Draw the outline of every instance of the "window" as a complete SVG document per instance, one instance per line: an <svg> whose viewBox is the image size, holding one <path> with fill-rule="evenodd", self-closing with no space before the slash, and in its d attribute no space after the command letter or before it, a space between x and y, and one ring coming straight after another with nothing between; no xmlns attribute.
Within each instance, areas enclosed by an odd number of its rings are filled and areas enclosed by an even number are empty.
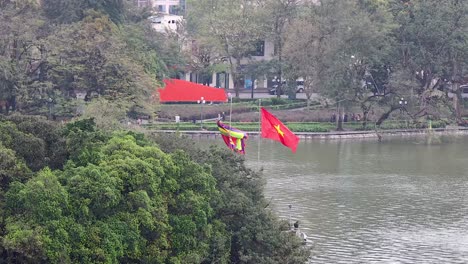
<svg viewBox="0 0 468 264"><path fill-rule="evenodd" d="M151 5L152 4L148 1L150 0L136 0L138 8L139 7L150 7Z"/></svg>
<svg viewBox="0 0 468 264"><path fill-rule="evenodd" d="M461 86L462 90L462 93L468 93L468 87L466 86Z"/></svg>
<svg viewBox="0 0 468 264"><path fill-rule="evenodd" d="M148 18L151 22L151 23L160 24L161 24L161 19L160 17L152 16Z"/></svg>
<svg viewBox="0 0 468 264"><path fill-rule="evenodd" d="M166 6L164 5L158 5L157 8L158 12L166 12Z"/></svg>
<svg viewBox="0 0 468 264"><path fill-rule="evenodd" d="M220 72L222 73L216 73L216 87L221 88L229 88L229 74L224 72Z"/></svg>
<svg viewBox="0 0 468 264"><path fill-rule="evenodd" d="M180 0L179 3L179 11L180 9L179 15L183 15L183 14L186 9L186 0Z"/></svg>
<svg viewBox="0 0 468 264"><path fill-rule="evenodd" d="M170 5L169 8L169 14L176 15L180 14L179 13L179 6L175 5Z"/></svg>
<svg viewBox="0 0 468 264"><path fill-rule="evenodd" d="M198 81L198 75L196 73L192 72L190 74L190 82L194 82L197 83Z"/></svg>
<svg viewBox="0 0 468 264"><path fill-rule="evenodd" d="M264 56L265 54L265 49L264 51L265 45L265 41L259 41L254 44L254 48L250 53L249 51L249 55L254 56Z"/></svg>

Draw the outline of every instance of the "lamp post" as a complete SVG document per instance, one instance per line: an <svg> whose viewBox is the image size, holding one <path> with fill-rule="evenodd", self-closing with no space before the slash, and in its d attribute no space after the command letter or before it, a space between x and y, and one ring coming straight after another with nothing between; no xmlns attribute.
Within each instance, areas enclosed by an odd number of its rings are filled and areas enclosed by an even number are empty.
<svg viewBox="0 0 468 264"><path fill-rule="evenodd" d="M48 117L49 120L52 120L52 111L53 99L49 97L47 101L49 110Z"/></svg>
<svg viewBox="0 0 468 264"><path fill-rule="evenodd" d="M201 97L200 100L197 100L197 103L200 104L200 128L203 129L203 105L204 105L206 101L205 102L204 97Z"/></svg>
<svg viewBox="0 0 468 264"><path fill-rule="evenodd" d="M402 97L401 99L400 97L399 103L400 107L406 106L408 102Z"/></svg>
<svg viewBox="0 0 468 264"><path fill-rule="evenodd" d="M399 101L400 111L401 113L402 111L402 110L408 103L407 99L406 101L402 96ZM406 118L405 120L405 124L408 129L408 124Z"/></svg>

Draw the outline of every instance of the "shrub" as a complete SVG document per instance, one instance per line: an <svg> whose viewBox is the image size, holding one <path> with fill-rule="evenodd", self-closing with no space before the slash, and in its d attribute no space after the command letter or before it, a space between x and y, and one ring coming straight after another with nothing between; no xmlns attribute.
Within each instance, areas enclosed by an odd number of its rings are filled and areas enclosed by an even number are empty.
<svg viewBox="0 0 468 264"><path fill-rule="evenodd" d="M38 170L45 166L53 168L61 168L67 157L65 144L65 140L62 135L62 127L56 123L49 121L42 117L36 116L13 115L6 117L2 119L10 122L0 122L0 126L3 127L5 138L9 134L13 139L9 144L5 142L5 146L16 151L17 156L24 158L29 167L33 170Z"/></svg>
<svg viewBox="0 0 468 264"><path fill-rule="evenodd" d="M282 98L271 98L271 101L272 105L283 105L287 103L287 100L286 100Z"/></svg>

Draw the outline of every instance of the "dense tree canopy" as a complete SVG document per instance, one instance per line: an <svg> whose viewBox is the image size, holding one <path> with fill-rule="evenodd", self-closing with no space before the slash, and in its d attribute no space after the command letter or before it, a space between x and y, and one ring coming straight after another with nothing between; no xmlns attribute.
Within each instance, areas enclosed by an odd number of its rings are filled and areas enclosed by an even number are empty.
<svg viewBox="0 0 468 264"><path fill-rule="evenodd" d="M314 62L322 62L323 66L317 68L326 70L311 79L316 81L317 91L341 101L361 104L365 119L370 109L377 107L385 110L377 122L378 125L396 110L403 110L415 119L422 117L441 118L449 109L456 118L460 117L461 94L458 88L466 74L466 52L467 46L466 31L468 27L466 15L466 1L399 1L380 1L376 0L360 1L343 1L323 0L320 5L312 5L310 9L320 11L331 5L338 4L341 8L334 8L334 12L314 13L333 31L327 31L321 36L316 34L315 51L311 53ZM410 103L407 107L398 103L404 97ZM331 40L321 50L319 45L324 40ZM305 32L299 39L305 36L314 36L314 34ZM309 23L310 26L322 24L318 23ZM453 106L450 102L452 97L455 101Z"/></svg>
<svg viewBox="0 0 468 264"><path fill-rule="evenodd" d="M45 13L48 18L59 23L70 23L79 21L86 17L86 11L92 9L99 11L109 16L114 22L119 23L123 21L123 17L125 13L124 6L124 0L85 0L81 1L65 0L43 0L42 5Z"/></svg>
<svg viewBox="0 0 468 264"><path fill-rule="evenodd" d="M466 1L452 0L445 1L419 0L330 0L308 1L282 0L266 0L262 1L193 1L192 9L188 14L191 33L197 38L209 38L218 48L217 52L237 62L237 58L246 57L246 50L260 38L274 43L272 71L289 79L303 78L305 91L310 100L312 93L318 93L341 106L360 105L366 120L371 109L378 108L383 112L377 123L379 124L397 110L401 110L414 119L447 117L460 120L463 106L463 100L459 86L466 83L468 70L467 59L468 42L466 33L468 29ZM239 65L234 67L231 60L231 71L236 79L243 74ZM403 96L409 103L406 107L398 103ZM237 36L230 39L224 36ZM201 15L208 10L208 14Z"/></svg>
<svg viewBox="0 0 468 264"><path fill-rule="evenodd" d="M2 258L9 262L34 263L266 263L304 263L308 254L296 236L281 231L288 229L268 211L262 193L262 179L260 175L246 168L241 157L220 149L201 150L179 138L155 137L160 147L142 135L130 132L101 132L90 118L60 127L42 119L11 116L0 121L4 145L0 145L0 174L2 181L0 196L1 250ZM26 152L12 139L27 140L26 144L38 144ZM61 152L62 160L54 160L48 153Z"/></svg>
<svg viewBox="0 0 468 264"><path fill-rule="evenodd" d="M173 69L185 64L179 48L174 48L175 39L155 32L145 18L150 14L144 10L129 8L135 3L126 0L110 1L58 1L50 0L42 1L40 6L36 1L5 1L0 2L0 22L2 26L0 32L0 112L20 111L26 113L47 115L51 118L56 115L72 117L83 113L83 103L76 100L76 94L86 93L86 102L98 97L118 106L126 115L154 115L156 103L154 90L160 80L166 76L176 76L180 73Z"/></svg>
<svg viewBox="0 0 468 264"><path fill-rule="evenodd" d="M194 1L189 2L191 9L188 13L189 15L188 21L191 34L195 39L200 38L200 43L210 42L217 53L228 63L230 72L233 76L234 86L237 98L239 95L241 81L243 72L241 66L241 59L248 59L256 48L255 44L267 37L267 22L265 19L265 11L266 1L222 0L216 1L206 0Z"/></svg>

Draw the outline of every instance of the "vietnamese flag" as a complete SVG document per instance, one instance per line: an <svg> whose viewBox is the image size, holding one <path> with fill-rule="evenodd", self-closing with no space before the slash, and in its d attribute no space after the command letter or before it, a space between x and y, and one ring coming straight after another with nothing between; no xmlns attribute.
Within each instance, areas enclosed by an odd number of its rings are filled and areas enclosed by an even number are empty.
<svg viewBox="0 0 468 264"><path fill-rule="evenodd" d="M293 153L295 153L299 140L299 138L293 133L280 121L272 114L262 107L261 110L261 136L264 138L268 138L280 142L287 147L291 149Z"/></svg>

